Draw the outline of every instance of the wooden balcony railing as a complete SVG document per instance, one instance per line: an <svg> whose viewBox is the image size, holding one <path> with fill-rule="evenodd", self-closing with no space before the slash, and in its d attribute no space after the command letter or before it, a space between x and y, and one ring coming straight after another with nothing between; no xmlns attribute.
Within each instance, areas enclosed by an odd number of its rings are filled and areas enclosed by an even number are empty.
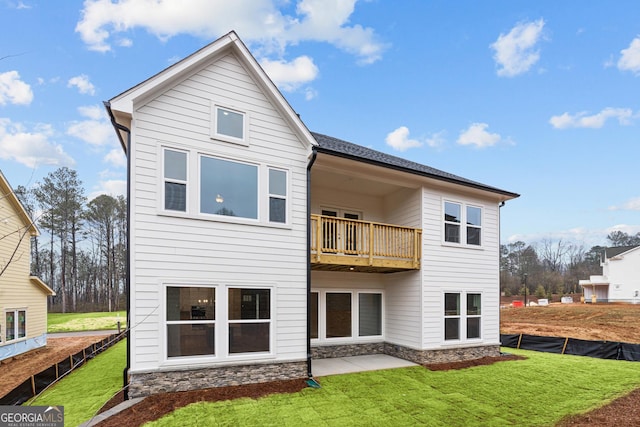
<svg viewBox="0 0 640 427"><path fill-rule="evenodd" d="M421 249L421 229L327 216L311 214L311 260L312 268L318 270L330 270L376 272L394 272L408 270L415 270L420 268Z"/></svg>

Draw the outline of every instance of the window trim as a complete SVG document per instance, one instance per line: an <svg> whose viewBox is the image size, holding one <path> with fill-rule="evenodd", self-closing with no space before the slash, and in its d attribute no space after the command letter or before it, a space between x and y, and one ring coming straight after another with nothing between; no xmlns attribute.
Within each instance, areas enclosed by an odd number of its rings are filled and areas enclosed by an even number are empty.
<svg viewBox="0 0 640 427"><path fill-rule="evenodd" d="M228 156L210 151L201 150L194 147L182 146L178 144L160 143L158 147L157 190L157 215L239 224L288 229L292 229L293 207L292 177L293 172L289 166L264 162L256 159ZM201 157L207 157L226 161L254 166L257 168L257 219L234 216L227 216L200 212L201 174ZM164 209L165 198L164 155L165 150L185 153L187 158L186 205L186 211L170 210ZM269 173L271 169L281 171L286 174L286 192L285 215L286 223L270 221L269 214Z"/></svg>
<svg viewBox="0 0 640 427"><path fill-rule="evenodd" d="M441 317L442 321L441 334L441 340L444 345L457 345L461 343L477 343L483 341L483 323L484 312L483 308L484 304L484 292L477 290L468 290L464 291L458 290L444 290L442 293L441 308ZM447 316L445 313L445 294L458 294L459 297L460 311L459 315L453 315ZM458 339L446 339L445 328L445 318L459 318L458 329ZM475 294L480 295L480 315L468 315L467 296L471 294ZM467 320L471 318L478 318L480 323L479 328L479 337L471 338L467 338Z"/></svg>
<svg viewBox="0 0 640 427"><path fill-rule="evenodd" d="M249 147L248 129L249 115L247 112L237 108L212 101L211 104L211 133L210 137L213 139ZM218 123L217 114L219 110L225 110L242 115L243 120L242 129L243 138L240 138L224 134L218 132Z"/></svg>
<svg viewBox="0 0 640 427"><path fill-rule="evenodd" d="M472 249L484 249L485 233L484 235L485 213L485 206L480 204L463 202L443 197L441 207L442 208L441 215L441 242L442 246L461 247ZM459 223L451 222L445 220L445 208L447 203L459 205L461 218ZM446 241L446 224L457 225L459 228L459 233L460 241L456 242ZM467 224L468 208L475 208L480 209L480 226ZM468 243L468 228L474 228L479 230L480 234L480 244L478 245Z"/></svg>
<svg viewBox="0 0 640 427"><path fill-rule="evenodd" d="M276 224L287 225L290 221L290 209L289 204L290 196L290 175L289 170L278 167L267 165L266 168L266 211L266 220L271 224ZM271 170L285 173L285 195L280 195L270 192L271 177L270 174ZM271 213L270 204L272 198L284 200L285 204L285 222L273 221L271 219Z"/></svg>
<svg viewBox="0 0 640 427"><path fill-rule="evenodd" d="M16 309L9 308L4 310L4 316L2 320L4 325L4 331L1 331L2 335L0 338L0 342L5 343L12 343L22 341L28 339L28 310L26 307L14 308ZM13 313L14 317L14 327L13 325L14 338L10 339L7 339L7 334L8 328L6 322L6 317L8 313ZM25 315L24 326L24 336L19 337L19 332L18 313L24 311Z"/></svg>
<svg viewBox="0 0 640 427"><path fill-rule="evenodd" d="M172 146L162 145L161 148L161 165L160 169L161 183L161 189L160 189L162 196L160 199L160 209L164 212L176 215L183 215L189 213L190 193L190 189L191 185L189 185L190 171L190 152L184 149L176 148ZM185 154L186 158L185 159L186 178L184 181L172 178L165 177L165 164L166 160L165 153L168 151L172 151ZM166 207L166 195L165 184L168 183L185 184L185 211L168 209Z"/></svg>
<svg viewBox="0 0 640 427"><path fill-rule="evenodd" d="M200 363L274 359L277 354L276 341L277 321L276 303L277 297L277 287L274 283L244 282L225 281L225 283L199 280L177 281L170 280L161 282L162 295L160 301L162 312L158 318L160 335L158 342L161 357L160 366L185 366ZM176 322L167 322L167 287L195 287L214 288L216 297L215 306L215 320L214 355L201 355L168 357L168 324ZM229 288L244 289L268 289L270 293L270 305L269 352L229 353L229 322L247 322L240 320L230 321L228 310ZM257 322L258 320L249 320L249 322Z"/></svg>
<svg viewBox="0 0 640 427"><path fill-rule="evenodd" d="M228 219L234 219L230 222L236 222L236 220L245 221L253 223L261 222L261 200L262 196L261 185L261 173L262 165L257 163L247 161L232 159L225 157L208 154L201 152L197 152L198 164L198 169L197 192L196 196L198 208L197 209L197 214L204 218L214 218L219 219L223 218ZM255 167L256 171L256 218L240 216L223 215L212 213L202 211L202 158L205 157L227 162L240 164Z"/></svg>
<svg viewBox="0 0 640 427"><path fill-rule="evenodd" d="M322 288L312 288L311 293L318 293L318 338L311 338L311 345L345 344L352 343L361 343L380 342L384 341L385 335L385 312L386 308L385 293L383 289L363 288L364 289ZM351 295L351 337L342 337L326 338L326 293L346 293ZM359 313L360 307L359 296L361 293L368 294L381 294L381 335L360 336L359 323Z"/></svg>

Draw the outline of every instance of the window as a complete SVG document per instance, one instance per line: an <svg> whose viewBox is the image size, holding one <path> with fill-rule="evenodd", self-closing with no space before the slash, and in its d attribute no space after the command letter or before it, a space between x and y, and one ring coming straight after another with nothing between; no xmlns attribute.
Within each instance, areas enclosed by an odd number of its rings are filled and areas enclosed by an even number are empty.
<svg viewBox="0 0 640 427"><path fill-rule="evenodd" d="M251 289L229 288L228 306L229 326L229 353L270 352L270 335L271 301L269 289Z"/></svg>
<svg viewBox="0 0 640 427"><path fill-rule="evenodd" d="M215 307L216 289L211 287L166 287L167 342L167 357L173 357L211 355L215 355L215 330L216 316Z"/></svg>
<svg viewBox="0 0 640 427"><path fill-rule="evenodd" d="M445 326L445 340L456 340L460 339L460 294L456 293L445 293L444 307L445 320L444 318Z"/></svg>
<svg viewBox="0 0 640 427"><path fill-rule="evenodd" d="M318 339L319 317L319 296L318 292L311 292L311 314L310 319L311 323L310 338L314 339Z"/></svg>
<svg viewBox="0 0 640 427"><path fill-rule="evenodd" d="M164 169L163 173L164 181L164 209L167 210L186 212L187 188L187 153L168 149L164 149Z"/></svg>
<svg viewBox="0 0 640 427"><path fill-rule="evenodd" d="M287 174L285 171L269 168L269 222L286 223L287 187Z"/></svg>
<svg viewBox="0 0 640 427"><path fill-rule="evenodd" d="M475 293L444 293L444 340L481 339L481 316L482 312L481 305L481 294ZM467 333L462 337L463 330ZM465 306L461 307L462 302Z"/></svg>
<svg viewBox="0 0 640 427"><path fill-rule="evenodd" d="M246 117L245 113L240 111L215 105L212 106L212 119L213 133L212 137L234 142L239 142L241 143L245 141L246 128Z"/></svg>
<svg viewBox="0 0 640 427"><path fill-rule="evenodd" d="M481 307L481 294L473 294L469 293L467 296L467 339L481 338L481 327L480 323Z"/></svg>
<svg viewBox="0 0 640 427"><path fill-rule="evenodd" d="M258 215L258 167L254 165L205 156L201 156L200 173L200 212L210 214L257 219Z"/></svg>
<svg viewBox="0 0 640 427"><path fill-rule="evenodd" d="M460 244L464 243L468 246L481 246L482 241L481 237L482 233L482 208L480 207L465 205L461 203L446 201L444 203L444 242ZM465 224L464 228L461 224Z"/></svg>
<svg viewBox="0 0 640 427"><path fill-rule="evenodd" d="M461 205L456 203L449 202L445 202L445 211L444 215L445 229L445 241L447 242L460 243L460 233L461 211Z"/></svg>
<svg viewBox="0 0 640 427"><path fill-rule="evenodd" d="M12 310L5 312L5 340L10 341L26 337L26 310Z"/></svg>
<svg viewBox="0 0 640 427"><path fill-rule="evenodd" d="M467 226L466 230L467 234L467 245L481 245L481 223L482 211L479 207L467 206L466 213L466 222Z"/></svg>
<svg viewBox="0 0 640 427"><path fill-rule="evenodd" d="M358 293L359 303L359 336L378 336L382 335L382 295L378 293Z"/></svg>
<svg viewBox="0 0 640 427"><path fill-rule="evenodd" d="M351 337L352 335L351 329L352 323L352 308L351 293L326 293L326 338L338 338Z"/></svg>
<svg viewBox="0 0 640 427"><path fill-rule="evenodd" d="M383 297L381 292L371 291L345 291L319 290L311 293L311 338L323 342L338 340L342 341L355 342L376 338L380 339L383 335Z"/></svg>

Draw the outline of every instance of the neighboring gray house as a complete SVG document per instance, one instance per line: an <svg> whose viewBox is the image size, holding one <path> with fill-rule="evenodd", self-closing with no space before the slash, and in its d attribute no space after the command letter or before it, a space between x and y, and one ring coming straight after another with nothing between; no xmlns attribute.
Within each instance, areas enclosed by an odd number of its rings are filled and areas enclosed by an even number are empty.
<svg viewBox="0 0 640 427"><path fill-rule="evenodd" d="M181 61L105 103L129 160L130 251L129 352L130 395L139 396L156 392L192 389L311 376L313 358L384 353L419 362L459 360L499 354L499 241L500 207L515 194L309 130L233 31Z"/></svg>
<svg viewBox="0 0 640 427"><path fill-rule="evenodd" d="M580 280L579 284L583 289L585 302L624 302L636 304L640 302L640 246L627 246L621 247L606 248L602 253L601 264L603 270L602 275L592 275L589 280Z"/></svg>

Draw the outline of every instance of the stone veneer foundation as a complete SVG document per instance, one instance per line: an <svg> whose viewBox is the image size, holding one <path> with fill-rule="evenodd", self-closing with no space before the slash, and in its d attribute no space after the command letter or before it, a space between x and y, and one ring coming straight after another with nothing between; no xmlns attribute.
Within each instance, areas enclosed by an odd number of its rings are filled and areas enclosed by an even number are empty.
<svg viewBox="0 0 640 427"><path fill-rule="evenodd" d="M345 345L323 346L312 347L312 359L334 358L374 354L385 354L411 361L418 364L453 362L477 359L488 356L498 356L500 353L500 345L485 345L468 347L432 350L418 350L398 345L387 343L371 343L369 344L359 344Z"/></svg>
<svg viewBox="0 0 640 427"><path fill-rule="evenodd" d="M129 384L129 396L132 398L146 396L159 393L182 391L256 383L262 383L275 381L307 378L307 365L306 361L281 363L225 366L211 368L189 369L183 369L171 371L162 371L131 373Z"/></svg>
<svg viewBox="0 0 640 427"><path fill-rule="evenodd" d="M140 397L160 393L192 390L294 379L307 377L307 361L281 363L225 366L212 368L188 369L134 373L130 374L129 393L130 398ZM470 347L433 350L418 350L385 342L377 343L326 346L312 347L312 358L317 359L376 354L385 354L411 361L418 364L439 363L469 360L490 356L498 356L500 352L500 345L485 345Z"/></svg>

